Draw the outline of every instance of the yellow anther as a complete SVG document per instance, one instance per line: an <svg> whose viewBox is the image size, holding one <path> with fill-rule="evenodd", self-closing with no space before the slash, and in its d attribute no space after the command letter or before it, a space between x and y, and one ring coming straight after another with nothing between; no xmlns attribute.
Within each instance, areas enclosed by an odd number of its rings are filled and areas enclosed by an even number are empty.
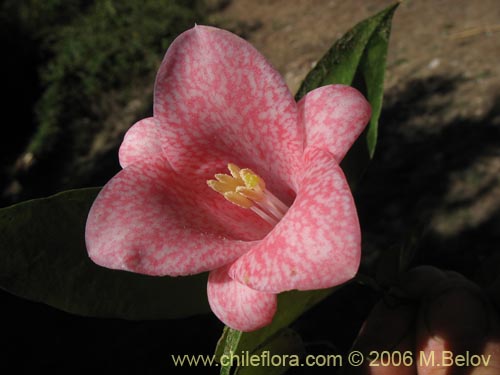
<svg viewBox="0 0 500 375"><path fill-rule="evenodd" d="M262 201L264 199L264 195L262 191L256 191L246 187L240 186L236 188L236 192L242 195L247 198L252 200L256 202Z"/></svg>
<svg viewBox="0 0 500 375"><path fill-rule="evenodd" d="M215 174L215 178L219 181L223 183L232 183L234 180L235 179L230 176L229 176L226 174Z"/></svg>
<svg viewBox="0 0 500 375"><path fill-rule="evenodd" d="M218 193L223 194L226 192L231 190L226 184L219 182L221 181L212 180L208 180L207 182L208 186Z"/></svg>
<svg viewBox="0 0 500 375"><path fill-rule="evenodd" d="M228 168L230 172L233 177L233 178L238 179L240 178L240 168L236 165L232 163L229 163L228 166Z"/></svg>
<svg viewBox="0 0 500 375"><path fill-rule="evenodd" d="M226 174L216 174L215 177L217 181L224 185L226 188L225 192L226 191L235 191L236 188L242 184L242 183L243 182L233 178L233 177Z"/></svg>
<svg viewBox="0 0 500 375"><path fill-rule="evenodd" d="M251 170L247 168L240 170L240 175L246 187L252 189L259 189L263 190L265 189L265 185L263 180L256 174Z"/></svg>
<svg viewBox="0 0 500 375"><path fill-rule="evenodd" d="M228 163L228 169L231 174L215 174L215 180L208 180L207 183L210 188L223 195L225 199L240 207L249 209L273 226L277 224L286 213L288 207L284 204L275 196L265 189L266 187L264 180L249 168L240 169L236 164Z"/></svg>
<svg viewBox="0 0 500 375"><path fill-rule="evenodd" d="M249 199L238 193L233 191L230 191L223 194L226 199L232 203L237 205L243 208L249 208L253 206L253 202Z"/></svg>
<svg viewBox="0 0 500 375"><path fill-rule="evenodd" d="M225 198L238 206L248 208L253 206L255 201L256 202L262 201L265 185L261 177L256 174L251 170L247 168L241 169L235 164L229 163L228 166L231 175L219 173L220 174L215 174L215 180L208 180L207 183L212 189L224 195Z"/></svg>

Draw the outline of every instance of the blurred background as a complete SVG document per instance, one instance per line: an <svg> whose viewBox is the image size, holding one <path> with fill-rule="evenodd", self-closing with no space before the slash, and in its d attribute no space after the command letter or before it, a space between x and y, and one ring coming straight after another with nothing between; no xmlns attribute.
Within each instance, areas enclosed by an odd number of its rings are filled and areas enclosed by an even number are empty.
<svg viewBox="0 0 500 375"><path fill-rule="evenodd" d="M151 114L154 77L165 50L176 36L196 23L213 25L233 31L251 42L281 73L294 93L307 73L335 41L353 25L393 2L382 0L171 0L160 1L2 0L0 13L4 99L2 107L4 116L0 160L0 207L72 188L104 185L119 169L117 151L125 132L135 121ZM500 3L496 0L410 0L401 4L394 17L387 67L384 106L380 122L379 144L373 161L355 195L363 231L363 251L375 260L374 275L381 286L391 285L398 275L393 272L418 264L430 264L460 272L494 294L499 290L500 176ZM49 369L56 373L67 371L119 370L124 373L157 373L170 365L169 353L211 353L223 326L212 316L190 318L183 322L127 322L76 317L2 293L3 310L8 349L2 364L12 365L19 357L28 359L17 364L26 370ZM331 297L297 322L293 328L303 336L307 350L319 352L346 351L365 316L379 296L377 291L356 284Z"/></svg>

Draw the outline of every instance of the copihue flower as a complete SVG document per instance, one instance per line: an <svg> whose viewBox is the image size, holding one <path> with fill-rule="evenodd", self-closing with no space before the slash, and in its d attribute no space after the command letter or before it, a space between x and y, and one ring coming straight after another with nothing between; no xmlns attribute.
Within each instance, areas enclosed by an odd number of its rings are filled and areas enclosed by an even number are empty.
<svg viewBox="0 0 500 375"><path fill-rule="evenodd" d="M160 67L155 83L153 117L143 119L129 129L119 151L119 160L123 169L105 185L92 206L86 225L86 242L89 255L94 262L105 267L150 275L171 276L187 275L210 271L207 290L210 307L227 326L244 331L254 330L271 323L277 307L277 293L293 289L307 290L331 287L351 279L357 273L360 257L360 229L353 198L339 163L370 118L370 106L359 92L349 86L331 85L312 90L297 104L283 80L260 53L248 43L230 32L207 26L196 26L182 34L171 44Z"/></svg>

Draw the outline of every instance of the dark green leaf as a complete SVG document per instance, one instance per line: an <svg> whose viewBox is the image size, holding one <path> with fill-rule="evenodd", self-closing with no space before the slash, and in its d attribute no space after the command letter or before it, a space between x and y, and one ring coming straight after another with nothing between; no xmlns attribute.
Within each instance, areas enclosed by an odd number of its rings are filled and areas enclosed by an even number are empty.
<svg viewBox="0 0 500 375"><path fill-rule="evenodd" d="M241 361L246 354L260 356L263 352L268 351L270 355L299 355L304 354L305 350L301 337L294 331L288 328L281 329L271 335L257 347L250 349L238 349L240 340L244 333L225 327L223 334L218 344L216 353L221 363L221 375L227 375L231 374L231 365L237 365L235 375L259 374L263 372L260 366L248 366L248 364L239 367L236 358L232 363L228 360L232 357L239 356ZM283 374L293 363L282 363L282 366L274 366L266 367L266 374Z"/></svg>
<svg viewBox="0 0 500 375"><path fill-rule="evenodd" d="M260 366L239 366L234 375L258 375L263 373L262 366L265 366L265 375L280 375L285 373L290 367L299 365L299 359L305 352L304 344L299 334L291 329L287 328L278 332L251 354L259 358ZM271 363L271 355L276 357Z"/></svg>
<svg viewBox="0 0 500 375"><path fill-rule="evenodd" d="M87 214L94 199L98 192L97 188L69 191L47 198L28 201L0 210L0 287L19 296L44 303L75 314L98 317L116 317L128 319L158 319L182 317L210 311L206 295L206 274L179 278L163 277L152 277L121 271L111 270L97 266L88 258L84 240L84 231Z"/></svg>
<svg viewBox="0 0 500 375"><path fill-rule="evenodd" d="M378 120L381 112L383 93L383 86L389 37L390 33L392 17L399 3L395 3L376 15L361 22L339 39L311 71L304 80L296 95L296 99L300 100L306 93L316 88L330 84L343 84L352 85L360 90L368 99L372 107L372 115L369 126L364 136L360 138L364 143L368 155L373 156L377 139Z"/></svg>

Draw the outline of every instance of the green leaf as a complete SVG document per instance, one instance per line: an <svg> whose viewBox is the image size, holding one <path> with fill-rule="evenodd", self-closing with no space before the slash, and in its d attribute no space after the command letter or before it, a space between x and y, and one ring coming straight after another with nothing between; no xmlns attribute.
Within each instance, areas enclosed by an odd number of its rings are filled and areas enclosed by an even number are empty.
<svg viewBox="0 0 500 375"><path fill-rule="evenodd" d="M183 317L210 311L206 295L207 274L179 278L165 277L153 277L107 269L96 265L88 257L84 240L85 224L88 211L99 190L95 188L63 192L52 197L24 202L0 210L0 287L14 294L32 300L42 302L68 312L85 316L102 317L115 317L129 319L159 319Z"/></svg>
<svg viewBox="0 0 500 375"><path fill-rule="evenodd" d="M288 355L288 363L283 363L279 366L268 366L266 369L266 374L280 374L285 373L288 368L297 362L295 356L299 356L305 352L304 345L300 336L296 332L291 329L287 328L282 329L272 335L264 342L250 352L248 349L238 351L239 343L243 334L242 332L225 327L223 334L220 339L216 354L221 364L221 375L227 375L231 374L231 365L237 365L234 375L243 375L262 374L262 368L242 362L247 360L246 355L251 356L256 356L262 358L260 363L266 367L267 363L265 351L272 355L280 356ZM240 363L240 367L238 364L236 357L239 357ZM229 362L232 357L234 362Z"/></svg>
<svg viewBox="0 0 500 375"><path fill-rule="evenodd" d="M287 328L280 331L272 337L260 347L251 354L259 359L260 366L254 366L246 364L246 366L241 366L237 368L235 375L259 375L263 373L262 366L265 366L265 375L279 375L283 374L292 366L299 366L299 357L305 353L305 348L302 339L299 334L291 329ZM276 357L271 363L271 355Z"/></svg>
<svg viewBox="0 0 500 375"><path fill-rule="evenodd" d="M237 352L238 347L240 339L242 335L242 332L225 327L221 339L219 339L218 347L219 349L219 343L224 343L220 348L221 352L218 357L220 360L222 355L226 356L226 358ZM226 365L223 360L221 363L221 370L220 375L230 375L231 371L231 365Z"/></svg>
<svg viewBox="0 0 500 375"><path fill-rule="evenodd" d="M321 86L337 83L351 85L357 88L366 96L372 107L372 116L368 128L353 146L342 163L342 167L352 188L356 185L374 153L377 137L377 127L382 105L384 76L388 43L390 32L392 17L399 3L396 3L377 14L365 20L358 24L333 45L312 71L307 75L296 96L296 100L300 100L308 92ZM244 351L254 352L261 344L273 337L299 317L303 313L335 291L337 288L302 292L296 291L284 293L278 296L278 310L271 325L251 333L241 333L237 343L232 342L230 348L233 352ZM219 341L216 353L219 357L229 348L227 339L232 330L227 327L225 333Z"/></svg>
<svg viewBox="0 0 500 375"><path fill-rule="evenodd" d="M296 99L300 100L306 93L316 88L330 84L342 84L351 85L357 88L366 96L372 107L372 115L369 126L361 139L369 156L372 157L375 150L377 138L378 122L382 108L383 88L387 53L392 17L399 3L396 3L370 18L363 21L349 31L333 45L306 77L296 95Z"/></svg>

